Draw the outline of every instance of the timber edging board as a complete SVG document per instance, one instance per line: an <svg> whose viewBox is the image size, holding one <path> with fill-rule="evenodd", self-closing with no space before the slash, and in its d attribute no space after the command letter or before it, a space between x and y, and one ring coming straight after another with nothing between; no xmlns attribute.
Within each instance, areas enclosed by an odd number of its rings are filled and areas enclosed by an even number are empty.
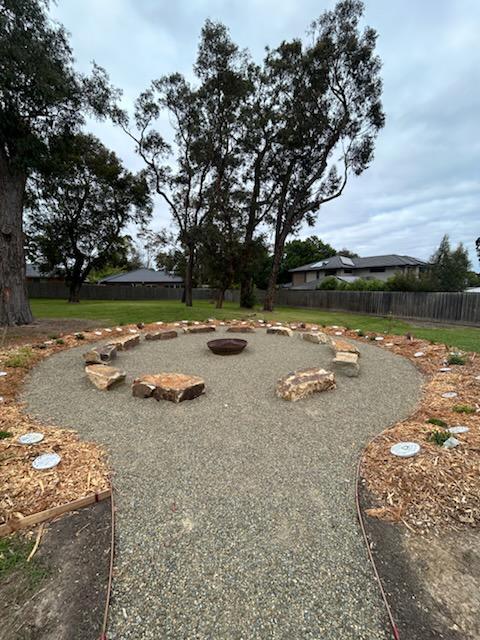
<svg viewBox="0 0 480 640"><path fill-rule="evenodd" d="M8 521L4 524L0 526L0 537L3 537L21 529L27 528L55 518L66 513L82 508L111 497L112 492L111 487L100 492L88 494L88 495L58 506L50 508L22 518L15 518Z"/></svg>

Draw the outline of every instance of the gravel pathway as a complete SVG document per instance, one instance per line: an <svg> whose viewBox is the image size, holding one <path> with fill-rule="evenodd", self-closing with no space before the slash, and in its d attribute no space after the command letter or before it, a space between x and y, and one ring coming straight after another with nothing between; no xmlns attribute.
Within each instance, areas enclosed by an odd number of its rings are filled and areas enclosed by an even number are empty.
<svg viewBox="0 0 480 640"><path fill-rule="evenodd" d="M293 404L274 397L275 379L295 368L319 365L327 368L332 356L328 346L308 343L300 339L266 335L260 331L246 337L250 346L238 357L221 357L210 354L205 345L212 335L188 335L164 342L149 342L120 355L116 362L128 372L127 382L139 374L172 371L201 375L206 379L207 393L200 398L180 404L133 399L128 385L100 393L84 379L81 355L85 347L66 351L44 361L35 369L27 385L24 399L32 415L78 429L82 436L104 443L111 454L117 503L117 552L109 635L110 640L156 639L201 640L268 639L385 640L391 636L356 519L354 496L355 470L358 456L367 439L410 412L418 398L422 378L408 361L369 344L361 344L361 377L338 379L338 389Z"/></svg>

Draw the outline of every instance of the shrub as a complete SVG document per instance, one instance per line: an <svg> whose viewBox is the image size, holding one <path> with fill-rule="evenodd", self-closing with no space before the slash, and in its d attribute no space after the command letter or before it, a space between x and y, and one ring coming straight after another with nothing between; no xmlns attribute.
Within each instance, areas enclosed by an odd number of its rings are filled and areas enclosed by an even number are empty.
<svg viewBox="0 0 480 640"><path fill-rule="evenodd" d="M6 367L17 368L23 368L28 367L34 355L32 349L29 347L20 347L17 351L13 353L8 357L6 359L4 363Z"/></svg>
<svg viewBox="0 0 480 640"><path fill-rule="evenodd" d="M60 345L64 345L65 343L63 339L61 338L59 338L55 340L56 344Z"/></svg>
<svg viewBox="0 0 480 640"><path fill-rule="evenodd" d="M443 430L435 430L429 433L428 440L440 446L442 446L446 440L448 440L451 436L450 432Z"/></svg>
<svg viewBox="0 0 480 640"><path fill-rule="evenodd" d="M339 288L340 282L338 279L333 276L327 276L318 284L316 288L322 290L335 290Z"/></svg>
<svg viewBox="0 0 480 640"><path fill-rule="evenodd" d="M10 432L1 430L0 433L0 439L4 439L12 437L13 434Z"/></svg>
<svg viewBox="0 0 480 640"><path fill-rule="evenodd" d="M76 333L75 336L76 339L79 340L84 340L85 338L84 334L82 333Z"/></svg>
<svg viewBox="0 0 480 640"><path fill-rule="evenodd" d="M447 361L449 365L465 365L465 360L461 355L457 354L450 354Z"/></svg>
<svg viewBox="0 0 480 640"><path fill-rule="evenodd" d="M476 413L476 408L472 406L468 405L464 405L458 404L459 405L454 405L452 408L453 411L457 413L472 414Z"/></svg>
<svg viewBox="0 0 480 640"><path fill-rule="evenodd" d="M436 418L429 418L426 422L430 424L433 424L439 427L445 428L448 426L446 422L444 420Z"/></svg>
<svg viewBox="0 0 480 640"><path fill-rule="evenodd" d="M353 282L348 284L346 288L352 291L381 291L386 289L386 282L378 279L367 279L359 278Z"/></svg>

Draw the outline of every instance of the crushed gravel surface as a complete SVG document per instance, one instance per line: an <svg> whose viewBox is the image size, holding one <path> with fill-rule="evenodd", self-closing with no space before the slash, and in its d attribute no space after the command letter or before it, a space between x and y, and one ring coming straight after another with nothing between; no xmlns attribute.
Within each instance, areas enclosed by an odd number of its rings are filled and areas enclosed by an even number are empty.
<svg viewBox="0 0 480 640"><path fill-rule="evenodd" d="M77 429L81 435L106 445L111 456L117 509L117 550L109 633L110 640L168 639L229 640L252 639L385 640L391 636L356 518L354 488L357 458L368 439L392 423L408 415L419 398L421 376L408 361L371 345L361 343L361 375L357 378L337 378L337 389L293 403L274 397L275 380L296 367L328 366L333 356L328 346L259 332L244 336L250 344L241 355L228 357L214 356L205 346L216 335L184 335L170 341L144 342L133 350L120 353L115 365L127 370L127 383L107 392L98 391L85 378L81 355L85 347L66 351L48 359L35 368L24 391L28 411L39 418ZM201 375L206 381L206 395L180 404L132 397L129 384L135 376L164 371Z"/></svg>

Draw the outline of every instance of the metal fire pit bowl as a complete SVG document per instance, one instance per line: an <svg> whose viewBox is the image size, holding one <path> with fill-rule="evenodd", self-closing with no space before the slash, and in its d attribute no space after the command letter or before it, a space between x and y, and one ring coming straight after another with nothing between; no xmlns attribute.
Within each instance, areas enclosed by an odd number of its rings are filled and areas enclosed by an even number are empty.
<svg viewBox="0 0 480 640"><path fill-rule="evenodd" d="M247 341L242 339L223 338L225 339L218 339L212 340L207 343L208 348L214 353L218 355L235 355L241 352L247 345Z"/></svg>

